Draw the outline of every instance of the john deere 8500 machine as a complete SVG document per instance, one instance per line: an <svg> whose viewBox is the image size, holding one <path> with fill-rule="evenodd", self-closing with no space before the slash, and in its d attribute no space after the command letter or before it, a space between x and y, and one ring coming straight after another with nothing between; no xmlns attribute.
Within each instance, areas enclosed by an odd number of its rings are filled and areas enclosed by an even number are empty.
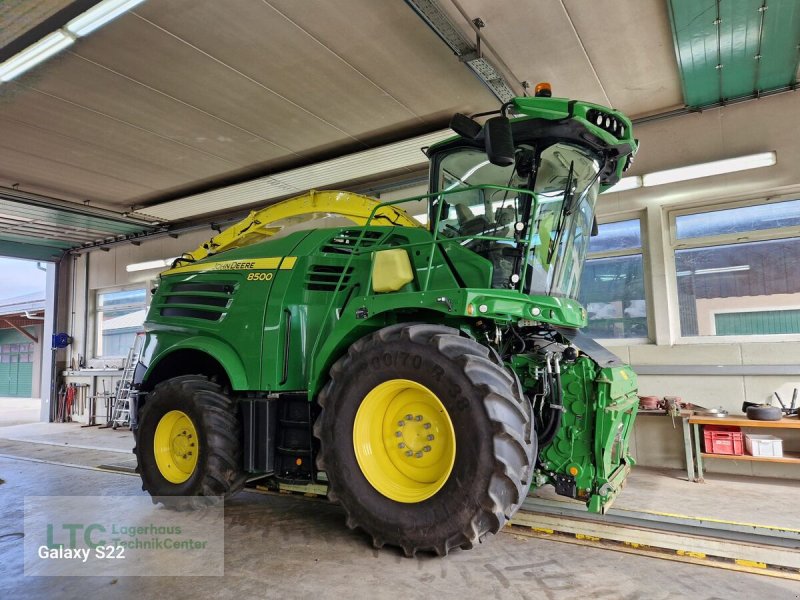
<svg viewBox="0 0 800 600"><path fill-rule="evenodd" d="M408 555L427 550L444 556L451 548L468 548L504 527L533 487L553 485L558 494L583 500L591 511L603 513L618 493L632 464L627 445L637 407L636 374L581 331L588 318L576 299L599 193L616 183L638 149L628 118L602 106L548 96L545 88L536 97L515 98L482 123L457 114L450 125L458 135L425 150L430 161L430 194L386 203L347 192L314 192L261 209L177 261L161 277L146 320L146 340L135 382L139 387L135 451L145 491L178 510L202 505L237 492L248 479L260 478L278 488L323 490L345 509L347 526L367 531L376 546L397 545ZM320 217L334 215L334 226L319 226Z"/></svg>

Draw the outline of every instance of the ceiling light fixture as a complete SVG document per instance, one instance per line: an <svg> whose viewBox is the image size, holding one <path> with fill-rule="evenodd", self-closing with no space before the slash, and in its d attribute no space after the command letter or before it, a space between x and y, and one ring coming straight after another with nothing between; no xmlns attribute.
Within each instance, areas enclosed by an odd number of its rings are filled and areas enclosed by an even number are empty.
<svg viewBox="0 0 800 600"><path fill-rule="evenodd" d="M175 261L177 257L162 259L130 264L126 266L126 272L133 272L149 270L168 267Z"/></svg>
<svg viewBox="0 0 800 600"><path fill-rule="evenodd" d="M772 151L715 161L655 172L643 175L643 186L649 187L710 176L776 165L776 152Z"/></svg>
<svg viewBox="0 0 800 600"><path fill-rule="evenodd" d="M57 30L41 39L25 49L0 64L0 81L6 82L11 80L52 56L73 43L75 39L72 35L61 30Z"/></svg>
<svg viewBox="0 0 800 600"><path fill-rule="evenodd" d="M377 176L394 171L407 171L423 167L428 161L420 149L452 137L452 130L447 129L367 150L237 184L139 209L133 213L138 218L146 217L159 220L163 222L189 218L196 218L208 213L230 211L258 204L263 205L269 201L301 194L311 189L321 190L344 183Z"/></svg>
<svg viewBox="0 0 800 600"><path fill-rule="evenodd" d="M75 35L81 37L90 33L117 17L143 2L145 0L103 0L66 24L66 29Z"/></svg>
<svg viewBox="0 0 800 600"><path fill-rule="evenodd" d="M603 192L605 194L626 191L642 187L642 177L638 176L622 177L618 183Z"/></svg>
<svg viewBox="0 0 800 600"><path fill-rule="evenodd" d="M700 269L693 271L689 270L685 271L680 271L676 273L678 277L693 275L701 275L716 274L733 272L750 271L750 265L738 265L734 266Z"/></svg>
<svg viewBox="0 0 800 600"><path fill-rule="evenodd" d="M51 57L72 44L79 37L85 36L144 1L145 0L103 0L91 8L70 21L62 28L52 32L0 64L0 82L8 82Z"/></svg>

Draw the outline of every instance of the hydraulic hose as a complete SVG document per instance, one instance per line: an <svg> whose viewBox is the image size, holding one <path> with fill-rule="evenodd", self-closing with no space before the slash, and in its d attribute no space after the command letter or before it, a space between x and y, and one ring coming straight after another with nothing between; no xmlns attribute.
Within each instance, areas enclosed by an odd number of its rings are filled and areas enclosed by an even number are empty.
<svg viewBox="0 0 800 600"><path fill-rule="evenodd" d="M563 394L561 386L561 375L560 362L557 356L548 354L546 357L546 366L545 375L548 379L550 391L549 417L543 430L537 436L540 449L551 442L561 427L563 410Z"/></svg>

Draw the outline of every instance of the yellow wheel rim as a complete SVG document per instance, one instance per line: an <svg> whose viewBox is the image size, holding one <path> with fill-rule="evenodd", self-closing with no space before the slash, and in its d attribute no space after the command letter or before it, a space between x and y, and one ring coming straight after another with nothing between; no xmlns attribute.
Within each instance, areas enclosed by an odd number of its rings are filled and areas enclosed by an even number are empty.
<svg viewBox="0 0 800 600"><path fill-rule="evenodd" d="M356 458L363 474L377 491L388 498L402 503L416 503L430 498L440 490L452 472L456 448L454 429L447 410L437 396L424 385L405 379L393 379L378 385L367 394L356 413L353 432L353 440Z"/></svg>
<svg viewBox="0 0 800 600"><path fill-rule="evenodd" d="M199 442L196 429L191 419L184 412L177 410L166 412L158 422L154 437L154 454L157 467L162 476L168 481L175 484L182 483L189 479L196 467L199 454Z"/></svg>

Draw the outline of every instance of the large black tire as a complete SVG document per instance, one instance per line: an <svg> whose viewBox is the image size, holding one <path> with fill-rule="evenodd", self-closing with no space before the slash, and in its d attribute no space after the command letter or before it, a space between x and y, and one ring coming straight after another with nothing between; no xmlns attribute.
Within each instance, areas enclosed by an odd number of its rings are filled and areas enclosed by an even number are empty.
<svg viewBox="0 0 800 600"><path fill-rule="evenodd" d="M389 326L356 342L331 368L330 379L318 398L322 409L313 430L321 445L316 465L328 475L330 500L339 502L347 513L347 526L367 531L377 549L387 544L401 547L407 557L419 551L431 551L441 556L454 547L469 549L489 534L497 533L518 509L529 491L537 449L530 402L524 398L516 376L501 365L487 347L459 335L458 330L442 326L423 324ZM401 379L416 382L434 392L450 416L455 439L455 456L452 470L441 488L430 497L418 502L398 502L382 494L370 483L360 467L354 447L354 420L361 404L369 392L386 381Z"/></svg>
<svg viewBox="0 0 800 600"><path fill-rule="evenodd" d="M136 445L133 450L137 458L136 472L142 477L142 489L150 493L154 503L162 502L166 507L181 510L200 508L215 504L243 488L246 477L242 467L241 427L236 402L222 392L220 386L201 375L187 375L170 379L158 384L148 396L139 416L139 426L136 432ZM155 433L160 420L171 411L181 411L189 418L196 431L199 450L194 469L185 481L178 483L171 482L162 474L156 461L154 445Z"/></svg>

